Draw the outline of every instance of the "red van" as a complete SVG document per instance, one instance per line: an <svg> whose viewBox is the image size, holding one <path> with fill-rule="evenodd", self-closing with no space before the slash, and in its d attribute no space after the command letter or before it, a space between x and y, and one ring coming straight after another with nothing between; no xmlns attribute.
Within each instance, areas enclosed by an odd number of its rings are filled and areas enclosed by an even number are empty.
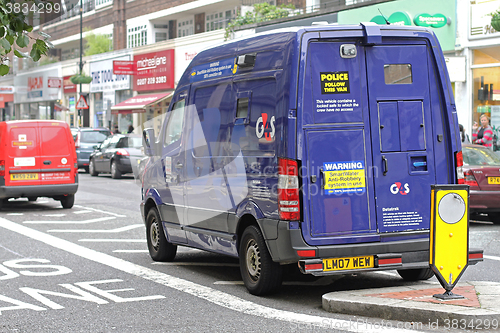
<svg viewBox="0 0 500 333"><path fill-rule="evenodd" d="M74 203L74 195L78 190L77 159L74 142L68 124L62 121L50 120L21 120L0 122L0 208L10 198L26 197L30 201L35 201L39 197L49 197L60 201L64 208L71 208Z"/></svg>

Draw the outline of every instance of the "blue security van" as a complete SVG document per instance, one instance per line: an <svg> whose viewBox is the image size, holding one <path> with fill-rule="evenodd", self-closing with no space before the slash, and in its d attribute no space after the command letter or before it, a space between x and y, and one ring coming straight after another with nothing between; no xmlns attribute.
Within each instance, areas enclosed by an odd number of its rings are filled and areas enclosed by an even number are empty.
<svg viewBox="0 0 500 333"><path fill-rule="evenodd" d="M175 258L177 246L187 246L240 258L241 277L250 293L260 295L275 292L282 283L282 265L296 263L303 273L317 276L394 269L406 280L428 279L434 274L429 267L429 235L431 208L431 185L463 183L461 146L454 99L442 51L433 32L425 28L361 24L313 26L272 31L229 42L201 52L192 60L179 82L159 134L146 128L143 141L149 159L143 175L141 211L145 222L150 256L157 261L171 261Z"/></svg>

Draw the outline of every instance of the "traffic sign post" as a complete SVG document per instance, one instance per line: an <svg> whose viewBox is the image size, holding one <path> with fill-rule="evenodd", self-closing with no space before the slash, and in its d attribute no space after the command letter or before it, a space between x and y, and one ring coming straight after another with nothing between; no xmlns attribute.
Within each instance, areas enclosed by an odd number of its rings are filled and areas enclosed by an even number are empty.
<svg viewBox="0 0 500 333"><path fill-rule="evenodd" d="M85 109L89 109L89 107L84 95L80 95L80 97L76 106L76 109L80 109L78 110Z"/></svg>
<svg viewBox="0 0 500 333"><path fill-rule="evenodd" d="M431 185L431 215L430 238L430 266L442 286L446 290L444 294L437 294L432 296L445 300L451 299L464 298L463 296L454 294L451 291L454 287L464 272L468 265L469 217L469 185Z"/></svg>

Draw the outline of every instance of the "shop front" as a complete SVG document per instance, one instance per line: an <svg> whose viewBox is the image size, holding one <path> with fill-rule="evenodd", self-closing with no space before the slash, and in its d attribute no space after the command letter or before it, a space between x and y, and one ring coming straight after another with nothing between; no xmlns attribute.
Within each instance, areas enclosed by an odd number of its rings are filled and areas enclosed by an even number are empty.
<svg viewBox="0 0 500 333"><path fill-rule="evenodd" d="M90 93L91 95L89 104L91 111L89 114L90 123L92 127L106 127L113 129L116 124L121 131L125 131L129 125L133 124L133 120L131 114L120 114L112 115L110 108L114 105L132 97L132 93L129 75L117 75L113 73L113 61L130 61L130 55L122 55L107 59L90 62L90 74L92 78L90 85Z"/></svg>
<svg viewBox="0 0 500 333"><path fill-rule="evenodd" d="M162 119L168 108L171 97L170 93L174 91L175 85L174 81L175 71L175 54L173 49L168 49L142 54L134 55L135 73L133 76L134 88L138 95L122 103L116 105L111 109L122 114L127 113L135 114L136 119L135 126L141 129L150 127L158 130ZM134 107L135 103L138 107Z"/></svg>
<svg viewBox="0 0 500 333"><path fill-rule="evenodd" d="M14 85L16 88L14 96L15 115L16 119L48 119L65 120L64 115L62 110L56 108L56 104L59 104L62 97L62 85L61 68L59 66L31 72L18 74L14 77Z"/></svg>
<svg viewBox="0 0 500 333"><path fill-rule="evenodd" d="M159 133L165 112L167 110L174 92L169 92L167 93L163 93L142 95L138 95L111 107L111 113L114 115L122 115L122 116L134 114L145 120L139 124L141 130L145 128L154 128L155 133Z"/></svg>
<svg viewBox="0 0 500 333"><path fill-rule="evenodd" d="M14 91L14 87L12 86L0 86L0 121L7 121L13 119L14 119L13 111Z"/></svg>
<svg viewBox="0 0 500 333"><path fill-rule="evenodd" d="M63 77L63 88L64 100L63 104L65 107L67 112L66 115L66 122L72 127L78 127L78 122L76 109L77 93L77 85L71 82L70 75Z"/></svg>
<svg viewBox="0 0 500 333"><path fill-rule="evenodd" d="M471 120L470 127L471 129L475 121L480 125L480 118L484 113L490 120L490 124L498 138L500 134L500 32L494 29L491 24L491 14L500 8L500 1L486 1L476 1L470 4L470 17L471 21L469 26L468 37L469 55L471 59L470 71L471 75L470 85L472 101L470 101L471 109ZM500 150L499 142L494 142L494 151Z"/></svg>

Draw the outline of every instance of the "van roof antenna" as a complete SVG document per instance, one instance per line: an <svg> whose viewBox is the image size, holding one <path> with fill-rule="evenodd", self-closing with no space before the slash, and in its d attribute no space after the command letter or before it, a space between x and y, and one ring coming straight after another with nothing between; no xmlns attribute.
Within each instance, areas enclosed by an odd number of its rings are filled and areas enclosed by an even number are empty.
<svg viewBox="0 0 500 333"><path fill-rule="evenodd" d="M381 11L379 7L378 10L383 18L386 22L387 25L390 25L390 23L386 17Z"/></svg>

